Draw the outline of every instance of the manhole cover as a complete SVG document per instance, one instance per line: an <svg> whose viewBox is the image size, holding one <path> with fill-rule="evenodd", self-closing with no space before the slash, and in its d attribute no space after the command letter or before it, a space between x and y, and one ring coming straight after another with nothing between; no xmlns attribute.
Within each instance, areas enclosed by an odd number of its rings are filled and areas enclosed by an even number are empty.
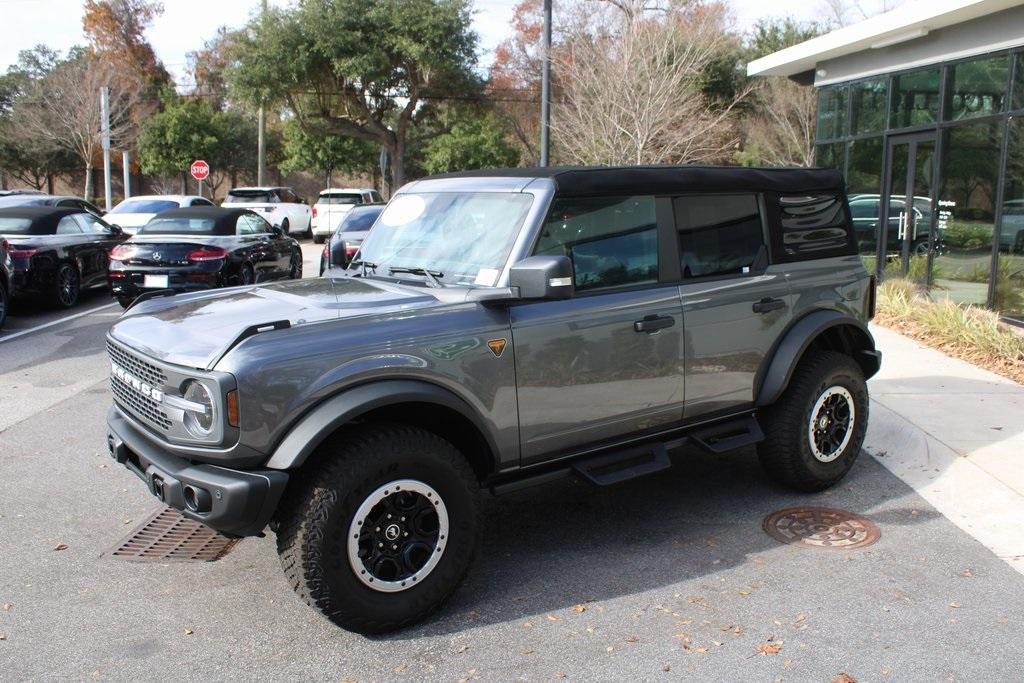
<svg viewBox="0 0 1024 683"><path fill-rule="evenodd" d="M150 562L189 561L215 561L225 556L240 539L227 537L193 520L186 518L174 509L168 507L158 511L137 528L112 551L113 556L133 561Z"/></svg>
<svg viewBox="0 0 1024 683"><path fill-rule="evenodd" d="M795 507L777 511L767 516L763 523L763 528L770 536L783 543L819 548L845 550L864 547L874 543L880 538L881 533L877 526L868 519L840 509L817 507Z"/></svg>

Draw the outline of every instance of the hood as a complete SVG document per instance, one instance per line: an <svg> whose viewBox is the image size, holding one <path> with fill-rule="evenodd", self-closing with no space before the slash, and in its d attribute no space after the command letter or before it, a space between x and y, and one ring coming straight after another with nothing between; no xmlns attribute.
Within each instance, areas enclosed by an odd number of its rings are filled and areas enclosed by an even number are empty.
<svg viewBox="0 0 1024 683"><path fill-rule="evenodd" d="M247 329L286 320L292 327L337 319L420 308L439 304L438 298L419 288L366 279L346 277L337 279L321 278L290 281L157 298L145 301L129 309L111 329L110 334L116 340L152 357L180 366L210 369ZM270 333L288 334L286 330Z"/></svg>

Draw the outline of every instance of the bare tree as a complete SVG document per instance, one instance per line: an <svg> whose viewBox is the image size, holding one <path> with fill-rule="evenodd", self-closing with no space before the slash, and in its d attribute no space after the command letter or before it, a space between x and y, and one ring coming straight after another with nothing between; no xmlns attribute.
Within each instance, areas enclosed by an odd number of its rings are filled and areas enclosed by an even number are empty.
<svg viewBox="0 0 1024 683"><path fill-rule="evenodd" d="M132 140L135 132L131 117L132 109L139 96L138 91L130 88L108 67L83 55L60 65L51 73L39 81L25 99L24 106L31 108L25 124L38 138L74 154L85 171L84 196L89 199L92 195L92 171L101 147L100 91L102 87L109 87L111 143L113 147L120 147Z"/></svg>
<svg viewBox="0 0 1024 683"><path fill-rule="evenodd" d="M647 3L617 1L614 9L595 11L570 37L564 49L553 57L564 97L553 109L553 128L559 156L574 163L597 164L694 163L721 159L736 140L732 127L732 109L746 93L725 104L711 103L701 90L701 75L726 46L728 37L722 26L722 13L701 6L694 12L686 4L659 6L655 13Z"/></svg>
<svg viewBox="0 0 1024 683"><path fill-rule="evenodd" d="M814 159L814 139L816 120L816 92L814 88L801 86L785 78L770 78L761 81L755 94L757 103L753 113L746 117L743 122L747 147L757 155L757 163L786 166L811 166Z"/></svg>
<svg viewBox="0 0 1024 683"><path fill-rule="evenodd" d="M825 24L835 28L843 27L861 21L877 14L885 13L903 4L903 0L821 0L821 14L825 15Z"/></svg>

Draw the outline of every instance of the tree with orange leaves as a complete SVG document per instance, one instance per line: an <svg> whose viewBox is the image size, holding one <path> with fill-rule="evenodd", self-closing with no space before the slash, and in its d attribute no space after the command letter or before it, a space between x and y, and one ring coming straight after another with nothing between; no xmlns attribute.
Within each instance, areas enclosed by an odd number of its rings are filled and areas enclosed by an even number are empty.
<svg viewBox="0 0 1024 683"><path fill-rule="evenodd" d="M145 31L163 11L163 4L155 0L84 0L83 30L88 41L91 56L103 62L127 81L134 81L153 94L170 82L170 76L145 36Z"/></svg>

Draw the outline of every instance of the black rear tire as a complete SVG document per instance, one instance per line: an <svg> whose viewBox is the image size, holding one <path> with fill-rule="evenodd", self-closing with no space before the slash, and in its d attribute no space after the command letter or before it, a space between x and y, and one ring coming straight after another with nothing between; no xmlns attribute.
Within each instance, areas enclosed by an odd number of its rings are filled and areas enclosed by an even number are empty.
<svg viewBox="0 0 1024 683"><path fill-rule="evenodd" d="M314 243L317 244L323 244L325 240L325 236L321 235L318 235L314 233L313 238Z"/></svg>
<svg viewBox="0 0 1024 683"><path fill-rule="evenodd" d="M478 544L480 524L479 485L463 455L448 442L428 431L403 425L375 424L356 428L320 449L312 470L291 482L278 512L277 547L285 575L299 597L343 629L365 634L389 632L413 624L438 609L460 584L468 570ZM361 526L367 506L386 488L400 481L421 483L441 499L447 525L439 524L437 544L426 549L426 558L440 551L440 558L418 581L409 578L409 586L384 591L385 585L367 583L374 574L370 560L351 560L349 545L352 530L381 531ZM380 577L382 581L404 580Z"/></svg>
<svg viewBox="0 0 1024 683"><path fill-rule="evenodd" d="M860 367L847 355L831 351L810 351L796 369L787 388L775 403L759 415L767 438L758 445L759 460L771 479L799 491L812 492L826 489L841 480L853 465L861 450L866 429L869 403L867 387ZM844 415L848 415L848 425L844 428Z"/></svg>
<svg viewBox="0 0 1024 683"><path fill-rule="evenodd" d="M0 283L0 329L2 329L7 317L7 313L10 303L8 291L6 287L3 283Z"/></svg>

